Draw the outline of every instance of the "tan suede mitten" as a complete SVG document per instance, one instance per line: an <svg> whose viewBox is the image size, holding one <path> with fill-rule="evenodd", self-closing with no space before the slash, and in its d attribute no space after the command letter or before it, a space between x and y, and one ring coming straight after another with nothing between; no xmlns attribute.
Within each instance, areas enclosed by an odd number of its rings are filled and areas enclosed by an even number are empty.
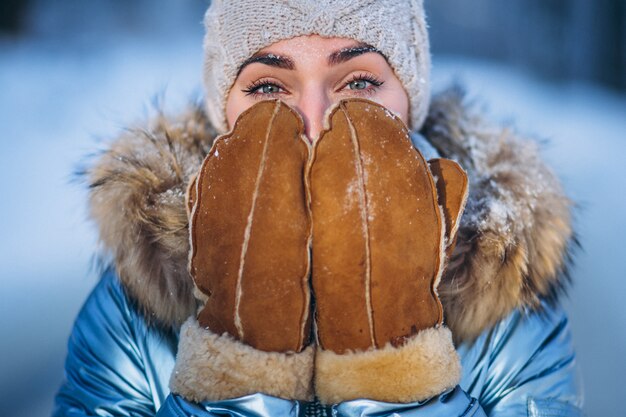
<svg viewBox="0 0 626 417"><path fill-rule="evenodd" d="M309 178L313 218L312 283L316 305L316 324L319 347L316 356L315 383L316 394L324 404L360 398L391 402L409 402L427 399L455 386L460 378L460 365L450 332L443 324L442 306L436 291L444 266L446 250L451 251L467 194L467 177L457 163L447 160L435 160L430 169L423 157L412 145L405 125L385 108L366 100L342 101L330 114L330 129L324 132L314 146Z"/></svg>
<svg viewBox="0 0 626 417"><path fill-rule="evenodd" d="M309 144L302 135L303 127L301 118L285 104L274 100L259 103L242 114L237 121L232 132L217 139L188 190L191 247L190 270L201 306L197 317L187 321L181 330L178 356L170 384L173 392L193 401L222 400L259 392L289 399L307 400L312 398L314 348L309 346L310 330L310 291L309 287L311 223L305 172L309 159Z"/></svg>

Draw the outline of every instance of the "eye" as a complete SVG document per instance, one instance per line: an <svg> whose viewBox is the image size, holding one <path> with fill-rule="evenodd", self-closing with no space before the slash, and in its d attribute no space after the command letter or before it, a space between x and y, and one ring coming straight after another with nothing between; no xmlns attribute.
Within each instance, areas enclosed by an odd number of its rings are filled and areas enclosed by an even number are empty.
<svg viewBox="0 0 626 417"><path fill-rule="evenodd" d="M352 90L364 90L369 86L367 85L371 84L370 82L366 80L361 79L359 80L352 81L347 84L347 87Z"/></svg>
<svg viewBox="0 0 626 417"><path fill-rule="evenodd" d="M363 73L365 74L357 74L353 75L351 79L345 83L342 89L357 94L370 94L375 92L384 82L373 75Z"/></svg>
<svg viewBox="0 0 626 417"><path fill-rule="evenodd" d="M271 97L286 92L283 86L275 82L267 80L257 80L249 85L249 86L242 90L246 95L250 95L255 97L262 96L267 96Z"/></svg>
<svg viewBox="0 0 626 417"><path fill-rule="evenodd" d="M264 94L275 94L281 91L280 87L274 84L266 84L259 87L258 87L256 91L261 93Z"/></svg>

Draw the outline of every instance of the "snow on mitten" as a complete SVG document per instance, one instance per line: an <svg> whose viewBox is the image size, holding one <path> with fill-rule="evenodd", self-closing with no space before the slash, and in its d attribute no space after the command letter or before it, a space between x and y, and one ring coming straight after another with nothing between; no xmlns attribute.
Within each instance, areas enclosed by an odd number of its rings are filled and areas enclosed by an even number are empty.
<svg viewBox="0 0 626 417"><path fill-rule="evenodd" d="M443 310L436 290L443 271L446 249L451 250L467 194L467 176L453 160L435 160L432 167L438 178L437 182L423 157L412 145L405 125L385 108L366 100L355 99L341 102L329 115L330 129L324 132L313 148L310 178L313 228L312 265L312 284L316 307L315 318L319 348L316 354L315 385L316 394L324 404L360 398L403 403L427 399L455 386L460 378L460 365L450 332L443 324Z"/></svg>
<svg viewBox="0 0 626 417"><path fill-rule="evenodd" d="M309 286L311 226L308 191L304 182L310 147L302 134L304 130L301 118L285 104L274 100L259 103L241 114L231 132L218 138L189 188L187 199L190 212L190 232L191 248L189 268L196 287L195 295L201 305L198 315L189 319L181 329L178 355L170 386L173 392L193 401L222 400L259 392L283 398L304 400L311 399L314 350L310 343L310 290Z"/></svg>

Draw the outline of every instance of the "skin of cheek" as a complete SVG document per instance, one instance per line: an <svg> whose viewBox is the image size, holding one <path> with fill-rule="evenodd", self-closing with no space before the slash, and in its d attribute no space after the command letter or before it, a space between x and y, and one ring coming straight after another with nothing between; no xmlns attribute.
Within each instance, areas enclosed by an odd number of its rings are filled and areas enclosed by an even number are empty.
<svg viewBox="0 0 626 417"><path fill-rule="evenodd" d="M406 92L398 80L396 79L398 86L385 94L371 96L373 97L368 97L368 99L388 109L402 120L406 124L408 124L409 100Z"/></svg>
<svg viewBox="0 0 626 417"><path fill-rule="evenodd" d="M236 87L234 84L230 91L229 91L226 103L226 116L228 128L230 131L233 127L235 122L241 113L251 106L241 102L243 101L236 95L234 91Z"/></svg>

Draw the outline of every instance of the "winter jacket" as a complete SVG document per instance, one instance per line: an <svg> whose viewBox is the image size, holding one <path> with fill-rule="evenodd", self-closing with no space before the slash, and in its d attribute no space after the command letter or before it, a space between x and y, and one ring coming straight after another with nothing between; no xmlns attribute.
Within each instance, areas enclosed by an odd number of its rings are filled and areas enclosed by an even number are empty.
<svg viewBox="0 0 626 417"><path fill-rule="evenodd" d="M197 311L187 267L189 245L185 196L186 185L210 149L215 133L198 105L176 119L160 114L147 127L130 130L114 141L86 173L91 189L91 212L100 229L101 241L114 260L82 308L69 340L65 380L56 398L54 416L286 416L309 415L369 416L516 416L581 415L582 398L567 318L559 304L559 296L567 282L566 268L573 239L570 215L571 205L551 171L541 162L535 142L518 137L512 130L490 125L464 101L462 93L453 89L435 98L421 133L439 155L458 161L468 173L470 188L468 202L461 222L457 244L439 288L447 325L452 331L463 368L463 377L458 387L422 403L392 404L362 399L324 407L316 403L301 403L259 394L212 403L193 404L169 392L168 383L175 362L180 324Z"/></svg>

